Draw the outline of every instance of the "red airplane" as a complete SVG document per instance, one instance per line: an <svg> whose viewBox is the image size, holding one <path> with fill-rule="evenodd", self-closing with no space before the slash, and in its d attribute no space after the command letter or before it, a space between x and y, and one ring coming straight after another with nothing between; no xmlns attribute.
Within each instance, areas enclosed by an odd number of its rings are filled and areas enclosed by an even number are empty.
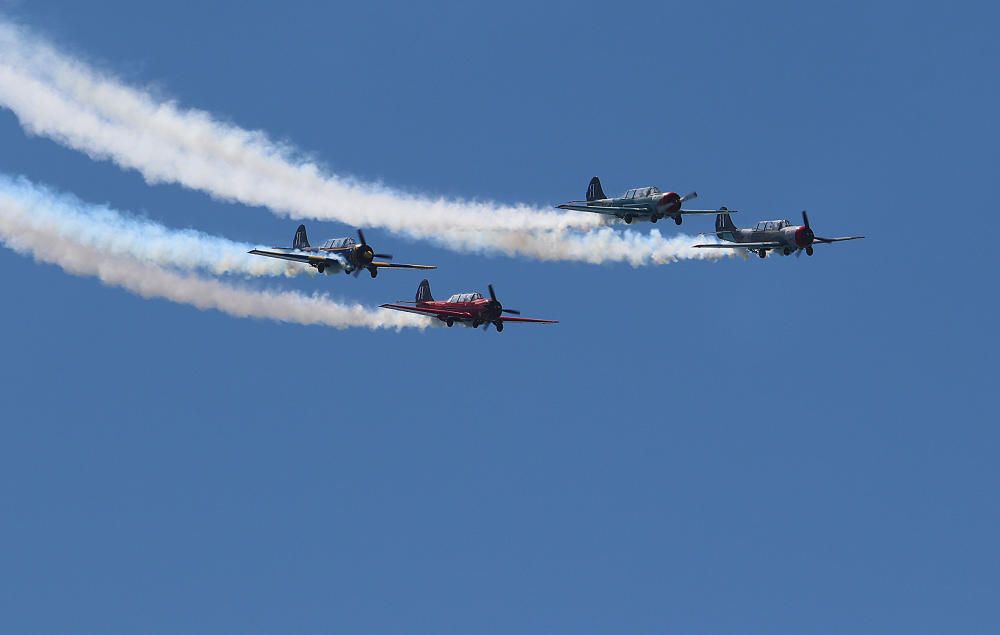
<svg viewBox="0 0 1000 635"><path fill-rule="evenodd" d="M502 314L520 315L519 310L505 309L497 299L492 284L488 285L490 298L486 300L480 292L454 294L446 301L435 301L432 296L428 280L424 279L419 285L414 302L398 301L406 304L382 304L382 308L427 315L442 321L449 327L453 326L456 322L474 328L483 325L485 332L492 323L498 332L502 332L505 322L556 323L559 321L516 317L508 317Z"/></svg>

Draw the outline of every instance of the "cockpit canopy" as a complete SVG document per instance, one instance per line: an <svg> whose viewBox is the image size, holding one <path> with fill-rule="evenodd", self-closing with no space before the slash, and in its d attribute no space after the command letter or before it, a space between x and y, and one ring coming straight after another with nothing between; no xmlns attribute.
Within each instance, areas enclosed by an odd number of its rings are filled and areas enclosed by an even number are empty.
<svg viewBox="0 0 1000 635"><path fill-rule="evenodd" d="M333 238L328 240L323 243L322 248L327 249L338 249L342 248L353 247L356 243L355 239L351 237L347 237L343 238Z"/></svg>
<svg viewBox="0 0 1000 635"><path fill-rule="evenodd" d="M654 186L637 188L627 190L623 197L624 199L630 199L650 197L660 193L660 190Z"/></svg>
<svg viewBox="0 0 1000 635"><path fill-rule="evenodd" d="M483 295L478 292L474 292L470 293L453 294L448 300L448 302L455 303L468 303L483 299Z"/></svg>
<svg viewBox="0 0 1000 635"><path fill-rule="evenodd" d="M786 219L787 220L780 220L762 221L758 222L755 228L756 231L774 231L782 229L791 225L790 221Z"/></svg>

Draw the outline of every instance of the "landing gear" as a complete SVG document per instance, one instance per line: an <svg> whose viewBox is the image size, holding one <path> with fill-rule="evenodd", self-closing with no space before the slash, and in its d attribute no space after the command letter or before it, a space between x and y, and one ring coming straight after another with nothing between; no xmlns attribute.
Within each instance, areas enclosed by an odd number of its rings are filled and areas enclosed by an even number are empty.
<svg viewBox="0 0 1000 635"><path fill-rule="evenodd" d="M477 320L474 320L472 323L472 328L478 328L481 324L481 322Z"/></svg>
<svg viewBox="0 0 1000 635"><path fill-rule="evenodd" d="M807 256L812 256L814 252L814 250L812 246L807 246L805 249Z"/></svg>
<svg viewBox="0 0 1000 635"><path fill-rule="evenodd" d="M759 249L758 252L759 257L763 259L766 258L767 252L765 249Z"/></svg>
<svg viewBox="0 0 1000 635"><path fill-rule="evenodd" d="M373 279L377 277L378 273L378 268L374 267L370 267L369 270L370 274Z"/></svg>
<svg viewBox="0 0 1000 635"><path fill-rule="evenodd" d="M651 216L650 221L651 223L655 223L659 220L659 216L655 214Z"/></svg>
<svg viewBox="0 0 1000 635"><path fill-rule="evenodd" d="M631 224L633 220L633 216L631 214L627 214L623 217L626 224Z"/></svg>
<svg viewBox="0 0 1000 635"><path fill-rule="evenodd" d="M316 266L317 270L320 274L323 274L325 270L325 266L324 264L320 264Z"/></svg>
<svg viewBox="0 0 1000 635"><path fill-rule="evenodd" d="M785 256L789 256L792 252L790 248L786 247L784 248L783 249L783 253Z"/></svg>
<svg viewBox="0 0 1000 635"><path fill-rule="evenodd" d="M448 318L447 320L446 318L446 324L448 327L452 327L454 325L454 321L452 318Z"/></svg>
<svg viewBox="0 0 1000 635"><path fill-rule="evenodd" d="M678 214L674 217L674 221L676 225L680 226L683 220L682 215Z"/></svg>
<svg viewBox="0 0 1000 635"><path fill-rule="evenodd" d="M494 325L497 331L498 332L502 332L504 327L503 322L498 320L499 321L494 322Z"/></svg>

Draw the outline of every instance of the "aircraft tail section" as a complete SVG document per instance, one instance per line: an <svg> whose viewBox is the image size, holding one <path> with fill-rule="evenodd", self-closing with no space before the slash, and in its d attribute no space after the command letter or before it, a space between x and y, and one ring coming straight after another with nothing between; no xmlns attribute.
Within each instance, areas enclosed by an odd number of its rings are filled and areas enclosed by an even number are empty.
<svg viewBox="0 0 1000 635"><path fill-rule="evenodd" d="M732 234L737 228L733 222L727 208L725 207L721 207L716 217L716 221L715 226L716 230L716 234L721 236L721 234L726 233Z"/></svg>
<svg viewBox="0 0 1000 635"><path fill-rule="evenodd" d="M295 249L307 249L311 247L308 241L305 225L303 224L296 229L292 247Z"/></svg>
<svg viewBox="0 0 1000 635"><path fill-rule="evenodd" d="M430 287L428 280L424 278L419 285L416 294L415 299L417 303L434 301L433 300Z"/></svg>
<svg viewBox="0 0 1000 635"><path fill-rule="evenodd" d="M589 202L597 200L606 199L607 197L604 192L599 178L596 176L591 179L587 190L586 199Z"/></svg>

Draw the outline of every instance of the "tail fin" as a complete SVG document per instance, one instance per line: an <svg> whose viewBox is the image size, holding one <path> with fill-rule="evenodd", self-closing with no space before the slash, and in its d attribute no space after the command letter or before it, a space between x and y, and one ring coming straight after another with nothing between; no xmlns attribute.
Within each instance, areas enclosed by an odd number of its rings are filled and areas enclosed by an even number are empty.
<svg viewBox="0 0 1000 635"><path fill-rule="evenodd" d="M591 180L589 184L586 196L586 200L589 202L597 200L606 199L607 197L602 188L599 178L595 176Z"/></svg>
<svg viewBox="0 0 1000 635"><path fill-rule="evenodd" d="M423 279L418 287L415 298L417 303L434 301L433 300L428 279Z"/></svg>
<svg viewBox="0 0 1000 635"><path fill-rule="evenodd" d="M305 225L303 224L298 227L295 234L292 247L295 249L308 249L310 246L307 237Z"/></svg>
<svg viewBox="0 0 1000 635"><path fill-rule="evenodd" d="M717 235L721 235L723 233L728 232L730 233L737 229L731 218L728 209L725 207L721 207L717 215L715 225Z"/></svg>

